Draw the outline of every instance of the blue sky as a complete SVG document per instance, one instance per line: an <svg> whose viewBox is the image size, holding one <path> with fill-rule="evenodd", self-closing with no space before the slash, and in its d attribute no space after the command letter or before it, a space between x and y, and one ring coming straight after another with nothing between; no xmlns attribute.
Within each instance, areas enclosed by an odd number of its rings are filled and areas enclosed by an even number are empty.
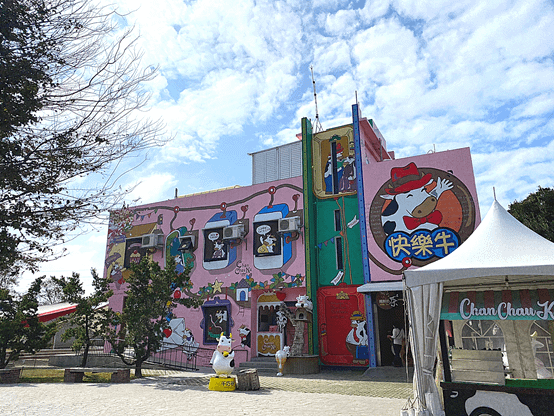
<svg viewBox="0 0 554 416"><path fill-rule="evenodd" d="M129 200L140 198L140 204L172 198L177 187L180 195L235 185L251 184L251 153L296 140L301 117L315 118L310 68L313 64L318 94L319 115L324 129L350 122L356 90L363 116L374 119L397 158L469 146L471 150L482 216L489 210L495 186L498 201L505 207L542 187L554 187L554 4L551 0L477 1L426 0L368 1L310 0L266 1L238 0L107 0L126 15L124 24L135 25L144 54L143 65L159 66L158 77L143 87L153 94L145 116L164 119L171 141L163 147L151 150L142 166L120 181L125 186L139 183ZM92 266L102 270L107 226L68 243L69 257L43 265L41 274L68 274L76 270L86 279ZM27 286L31 278L26 275L20 286Z"/></svg>

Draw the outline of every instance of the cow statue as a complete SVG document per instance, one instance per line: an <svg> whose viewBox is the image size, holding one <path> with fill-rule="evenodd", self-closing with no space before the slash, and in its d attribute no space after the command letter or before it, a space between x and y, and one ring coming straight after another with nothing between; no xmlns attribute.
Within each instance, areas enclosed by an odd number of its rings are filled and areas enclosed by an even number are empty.
<svg viewBox="0 0 554 416"><path fill-rule="evenodd" d="M297 302L296 301L295 307L300 308L304 308L310 310L314 309L313 308L313 304L312 303L306 295L301 295L296 298Z"/></svg>
<svg viewBox="0 0 554 416"><path fill-rule="evenodd" d="M384 232L387 236L400 231L410 234L418 230L426 230L431 231L439 227L443 217L441 212L435 209L442 193L454 187L451 181L438 177L435 188L429 192L426 188L434 182L430 173L424 174L418 170L417 166L412 162L405 167L393 168L391 172L391 185L385 189L386 195L380 195L385 199L390 200L389 204L381 214L381 219Z"/></svg>
<svg viewBox="0 0 554 416"><path fill-rule="evenodd" d="M288 356L290 355L290 347L288 346L284 346L283 350L278 350L275 355L276 360L278 364L279 371L276 376L283 376L283 368Z"/></svg>
<svg viewBox="0 0 554 416"><path fill-rule="evenodd" d="M223 332L218 339L218 345L212 356L210 363L212 367L216 373L217 377L230 377L234 369L235 364L234 361L234 351L232 351L231 345L233 341L232 336L226 337Z"/></svg>

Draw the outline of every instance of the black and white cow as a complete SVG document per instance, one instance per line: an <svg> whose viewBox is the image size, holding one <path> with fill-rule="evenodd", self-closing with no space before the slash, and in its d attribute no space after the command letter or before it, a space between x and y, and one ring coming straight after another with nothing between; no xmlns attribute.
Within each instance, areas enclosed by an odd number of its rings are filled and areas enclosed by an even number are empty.
<svg viewBox="0 0 554 416"><path fill-rule="evenodd" d="M383 229L386 235L390 235L395 232L401 231L409 234L418 230L427 230L431 231L437 228L442 219L442 214L434 208L437 206L438 200L443 192L454 187L450 181L439 177L435 188L430 193L425 188L433 182L432 178L424 185L404 193L400 193L393 195L385 194L380 197L391 201L382 213L381 218Z"/></svg>

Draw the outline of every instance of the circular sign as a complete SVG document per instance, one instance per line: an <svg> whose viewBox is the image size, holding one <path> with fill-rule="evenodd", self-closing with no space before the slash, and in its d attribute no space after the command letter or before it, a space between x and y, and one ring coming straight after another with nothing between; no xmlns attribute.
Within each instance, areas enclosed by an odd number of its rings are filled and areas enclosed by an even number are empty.
<svg viewBox="0 0 554 416"><path fill-rule="evenodd" d="M371 232L377 244L390 259L407 267L414 265L420 267L435 261L449 254L465 241L474 230L476 213L474 200L464 183L451 173L433 168L417 168L413 163L404 168L392 168L391 179L383 184L373 198L369 212L369 224ZM395 170L405 170L409 168L418 175L405 176L401 185Z"/></svg>

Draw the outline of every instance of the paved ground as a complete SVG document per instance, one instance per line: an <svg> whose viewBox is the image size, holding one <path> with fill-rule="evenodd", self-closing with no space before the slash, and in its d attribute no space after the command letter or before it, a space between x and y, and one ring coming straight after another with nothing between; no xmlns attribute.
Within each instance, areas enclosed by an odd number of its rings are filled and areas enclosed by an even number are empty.
<svg viewBox="0 0 554 416"><path fill-rule="evenodd" d="M213 373L210 368L196 372L178 372L162 370L144 370L145 378L124 384L99 383L95 384L21 384L0 386L0 415L62 415L66 416L95 415L216 415L349 415L398 416L412 390L412 384L408 382L405 370L391 367L383 367L364 371L329 370L313 375L276 377L272 375L260 375L260 391L213 392L208 390L207 385Z"/></svg>

